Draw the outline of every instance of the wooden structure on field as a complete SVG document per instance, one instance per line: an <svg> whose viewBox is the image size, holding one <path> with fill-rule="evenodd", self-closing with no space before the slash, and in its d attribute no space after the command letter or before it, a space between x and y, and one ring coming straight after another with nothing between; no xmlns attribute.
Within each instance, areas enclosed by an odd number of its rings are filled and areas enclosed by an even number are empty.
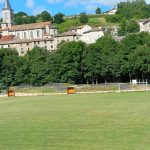
<svg viewBox="0 0 150 150"><path fill-rule="evenodd" d="M67 94L76 94L76 90L75 87L68 87L67 90Z"/></svg>
<svg viewBox="0 0 150 150"><path fill-rule="evenodd" d="M8 93L8 97L16 96L15 95L15 91L13 90L8 90L7 95Z"/></svg>

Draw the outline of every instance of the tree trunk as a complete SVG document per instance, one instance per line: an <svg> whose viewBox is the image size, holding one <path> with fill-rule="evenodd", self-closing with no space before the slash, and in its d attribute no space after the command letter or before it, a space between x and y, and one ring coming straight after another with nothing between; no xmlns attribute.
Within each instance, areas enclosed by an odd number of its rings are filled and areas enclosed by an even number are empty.
<svg viewBox="0 0 150 150"><path fill-rule="evenodd" d="M89 85L89 80L87 78L87 85Z"/></svg>
<svg viewBox="0 0 150 150"><path fill-rule="evenodd" d="M98 79L96 77L96 85L98 85Z"/></svg>

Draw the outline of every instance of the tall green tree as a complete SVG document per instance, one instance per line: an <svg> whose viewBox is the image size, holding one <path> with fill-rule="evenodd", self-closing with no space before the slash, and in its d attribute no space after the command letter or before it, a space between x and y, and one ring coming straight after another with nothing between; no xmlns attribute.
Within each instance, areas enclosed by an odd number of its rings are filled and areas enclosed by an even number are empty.
<svg viewBox="0 0 150 150"><path fill-rule="evenodd" d="M95 12L97 13L95 14L101 14L102 11L101 10L98 6Z"/></svg>
<svg viewBox="0 0 150 150"><path fill-rule="evenodd" d="M126 29L127 33L136 33L140 31L140 27L136 20L135 19L131 19L127 24Z"/></svg>
<svg viewBox="0 0 150 150"><path fill-rule="evenodd" d="M91 83L95 84L93 83L98 83L100 76L101 67L100 52L101 50L98 44L96 43L92 44L91 44L87 46L85 51L84 52L82 64L83 64L84 74L84 78L86 79L87 83L87 84Z"/></svg>
<svg viewBox="0 0 150 150"><path fill-rule="evenodd" d="M111 39L113 38L109 36L105 36L101 38L97 41L97 45L98 44L100 49L101 49L100 53L101 69L101 73L100 71L101 76L106 80L104 81L109 80L111 80L115 78L116 77L115 75L119 76L118 75L113 73L118 69L119 69L118 66L117 58L119 58L116 55L118 51L119 47L118 49L118 43L113 39Z"/></svg>
<svg viewBox="0 0 150 150"><path fill-rule="evenodd" d="M88 17L86 13L82 13L81 12L80 17L79 19L81 23L88 23Z"/></svg>
<svg viewBox="0 0 150 150"><path fill-rule="evenodd" d="M39 22L43 21L44 22L49 21L53 21L53 18L49 12L45 11L42 12L36 16L37 20L37 22Z"/></svg>
<svg viewBox="0 0 150 150"><path fill-rule="evenodd" d="M46 84L49 81L46 81L46 79L49 74L49 70L48 63L47 59L49 55L50 54L48 50L42 48L36 47L31 51L28 51L27 55L26 56L27 62L29 65L28 79L29 84L31 84L37 86Z"/></svg>
<svg viewBox="0 0 150 150"><path fill-rule="evenodd" d="M56 53L57 57L56 55L57 62L59 65L58 75L60 78L60 82L75 83L81 83L84 78L83 79L83 74L82 61L83 53L85 49L85 43L81 42L82 41L77 42L73 41L74 42L67 42L61 43L61 44Z"/></svg>
<svg viewBox="0 0 150 150"><path fill-rule="evenodd" d="M14 84L15 73L17 69L18 61L18 54L15 50L9 49L0 49L0 83L1 83L8 87Z"/></svg>
<svg viewBox="0 0 150 150"><path fill-rule="evenodd" d="M54 17L54 21L55 23L60 24L64 22L64 14L60 13L56 14Z"/></svg>

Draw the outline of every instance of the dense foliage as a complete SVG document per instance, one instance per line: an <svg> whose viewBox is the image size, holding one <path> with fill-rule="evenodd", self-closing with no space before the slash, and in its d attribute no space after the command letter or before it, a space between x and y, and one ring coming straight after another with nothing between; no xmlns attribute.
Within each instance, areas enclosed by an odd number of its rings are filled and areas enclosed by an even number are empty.
<svg viewBox="0 0 150 150"><path fill-rule="evenodd" d="M119 32L118 30L118 35L123 36L127 34L128 33L136 33L140 31L140 27L136 20L135 19L131 19L128 21L125 20L121 22Z"/></svg>
<svg viewBox="0 0 150 150"><path fill-rule="evenodd" d="M112 15L106 16L106 20L109 22L116 23L121 23L124 19L129 21L130 19L135 18L133 19L138 19L149 18L150 16L150 5L145 2L147 1L143 0L134 0L132 1L120 2L117 7L118 10L116 14L114 15Z"/></svg>
<svg viewBox="0 0 150 150"><path fill-rule="evenodd" d="M98 6L95 12L97 14L101 14L102 12L100 8Z"/></svg>
<svg viewBox="0 0 150 150"><path fill-rule="evenodd" d="M117 14L121 16L121 17L125 17L127 19L136 18L134 19L149 18L150 16L150 12L149 14L150 9L150 5L145 2L147 1L143 0L134 0L132 1L122 2L118 4L118 9Z"/></svg>
<svg viewBox="0 0 150 150"><path fill-rule="evenodd" d="M88 22L88 17L86 13L81 13L79 18L80 22L84 24Z"/></svg>
<svg viewBox="0 0 150 150"><path fill-rule="evenodd" d="M52 21L54 20L50 13L46 11L44 11L39 14L35 16L29 16L27 13L23 12L19 12L15 14L14 15L14 22L16 25L27 24L39 22Z"/></svg>
<svg viewBox="0 0 150 150"><path fill-rule="evenodd" d="M23 57L19 57L16 51L11 49L0 49L0 85L8 85L6 86L15 85L25 84L38 85L42 85L53 82L56 83L64 82L67 83L101 83L107 81L113 82L116 81L124 82L128 81L132 78L139 78L148 79L150 76L150 34L142 32L138 34L130 34L125 37L121 42L117 42L109 36L105 36L101 38L94 44L87 45L81 41L77 42L62 42L58 47L58 51L50 53L45 49L37 47L30 51Z"/></svg>
<svg viewBox="0 0 150 150"><path fill-rule="evenodd" d="M64 22L64 14L60 13L56 14L54 17L54 21L55 23L60 24Z"/></svg>

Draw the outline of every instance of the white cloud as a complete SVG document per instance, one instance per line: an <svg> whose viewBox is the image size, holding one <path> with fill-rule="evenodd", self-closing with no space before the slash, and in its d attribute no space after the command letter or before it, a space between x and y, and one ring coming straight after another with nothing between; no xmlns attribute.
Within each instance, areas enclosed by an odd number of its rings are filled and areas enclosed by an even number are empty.
<svg viewBox="0 0 150 150"><path fill-rule="evenodd" d="M35 6L33 10L32 8L32 14L35 15L36 15L46 10L48 10L43 6L36 6L36 8Z"/></svg>
<svg viewBox="0 0 150 150"><path fill-rule="evenodd" d="M50 3L59 3L63 1L64 0L46 0Z"/></svg>
<svg viewBox="0 0 150 150"><path fill-rule="evenodd" d="M26 3L27 7L29 8L33 8L35 4L34 0L27 0Z"/></svg>
<svg viewBox="0 0 150 150"><path fill-rule="evenodd" d="M63 2L66 6L73 7L80 5L85 5L83 6L87 5L91 5L92 8L92 5L102 5L109 6L113 6L120 2L124 2L128 0L47 0L47 2L52 3L58 3ZM150 0L146 0L147 3L150 3Z"/></svg>
<svg viewBox="0 0 150 150"><path fill-rule="evenodd" d="M32 15L36 15L46 10L47 10L45 6L40 6L35 3L35 0L26 0L26 6L31 10L32 14Z"/></svg>
<svg viewBox="0 0 150 150"><path fill-rule="evenodd" d="M4 0L0 0L0 3L4 3Z"/></svg>

